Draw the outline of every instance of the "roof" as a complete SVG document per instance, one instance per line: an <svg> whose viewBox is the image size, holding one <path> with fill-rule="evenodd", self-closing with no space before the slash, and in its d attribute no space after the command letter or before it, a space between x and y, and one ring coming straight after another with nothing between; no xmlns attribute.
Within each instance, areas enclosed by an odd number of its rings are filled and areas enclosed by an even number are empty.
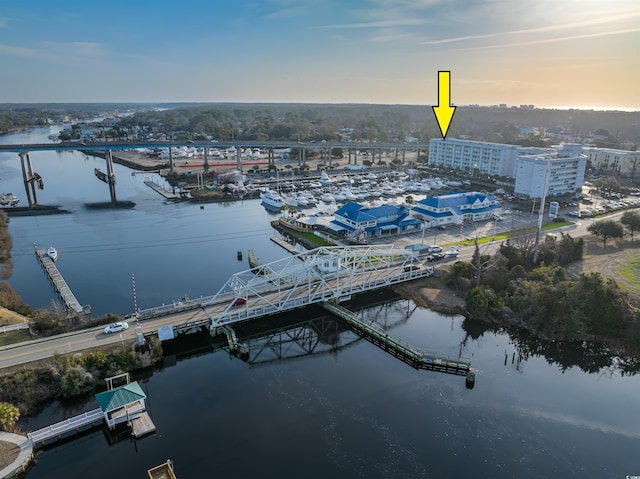
<svg viewBox="0 0 640 479"><path fill-rule="evenodd" d="M114 389L97 394L96 399L103 412L108 412L122 408L127 405L146 398L146 396L137 381L128 384Z"/></svg>

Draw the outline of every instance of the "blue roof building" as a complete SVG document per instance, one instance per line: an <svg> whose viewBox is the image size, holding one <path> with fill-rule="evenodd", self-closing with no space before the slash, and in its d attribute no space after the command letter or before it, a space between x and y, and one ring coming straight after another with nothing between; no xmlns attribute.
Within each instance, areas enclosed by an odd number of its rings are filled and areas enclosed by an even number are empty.
<svg viewBox="0 0 640 479"><path fill-rule="evenodd" d="M422 222L410 216L408 211L403 207L387 204L375 207L366 207L356 202L348 202L334 213L334 220L330 222L329 228L346 236L357 240L364 238L415 232L421 230Z"/></svg>
<svg viewBox="0 0 640 479"><path fill-rule="evenodd" d="M411 211L417 217L421 218L431 226L451 224L459 224L489 219L500 212L501 208L496 197L487 194L475 192L462 193L429 197L419 201L413 207Z"/></svg>

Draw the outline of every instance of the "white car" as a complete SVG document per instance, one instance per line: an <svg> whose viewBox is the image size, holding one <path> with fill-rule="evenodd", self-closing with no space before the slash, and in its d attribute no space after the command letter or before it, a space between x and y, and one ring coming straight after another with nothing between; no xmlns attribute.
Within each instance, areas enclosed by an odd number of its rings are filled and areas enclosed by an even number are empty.
<svg viewBox="0 0 640 479"><path fill-rule="evenodd" d="M439 246L431 246L429 252L432 253L441 253L443 250L443 248Z"/></svg>
<svg viewBox="0 0 640 479"><path fill-rule="evenodd" d="M104 333L107 334L119 332L126 330L129 326L127 322L117 322L111 324L104 328Z"/></svg>

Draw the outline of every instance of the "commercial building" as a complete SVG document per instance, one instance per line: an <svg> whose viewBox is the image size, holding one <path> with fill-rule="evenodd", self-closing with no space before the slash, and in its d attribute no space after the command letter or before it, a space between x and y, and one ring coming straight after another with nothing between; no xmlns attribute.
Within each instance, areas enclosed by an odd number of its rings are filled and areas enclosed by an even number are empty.
<svg viewBox="0 0 640 479"><path fill-rule="evenodd" d="M625 176L636 176L640 171L640 152L636 151L591 147L584 147L583 151L594 170L609 173L613 173Z"/></svg>
<svg viewBox="0 0 640 479"><path fill-rule="evenodd" d="M370 237L379 237L387 235L408 233L419 231L422 226L421 222L415 218L409 216L409 211L402 207L393 205L383 205L375 207L366 207L356 202L348 202L337 210L334 214L334 219L326 226L334 232L343 234L347 237L358 240Z"/></svg>
<svg viewBox="0 0 640 479"><path fill-rule="evenodd" d="M543 155L523 155L518 157L514 193L532 198L540 198L545 196L545 186L547 195L576 195L584 180L586 168L587 157L581 154L581 144L565 144L558 148L549 149Z"/></svg>
<svg viewBox="0 0 640 479"><path fill-rule="evenodd" d="M429 197L419 201L411 209L412 215L422 220L430 227L452 224L459 224L484 220L491 219L501 211L501 207L496 197L482 193L474 192L461 193Z"/></svg>

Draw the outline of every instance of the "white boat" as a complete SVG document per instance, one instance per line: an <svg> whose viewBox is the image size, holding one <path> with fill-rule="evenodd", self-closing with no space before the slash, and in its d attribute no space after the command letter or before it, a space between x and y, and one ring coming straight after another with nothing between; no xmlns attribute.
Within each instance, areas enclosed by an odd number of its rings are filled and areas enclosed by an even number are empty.
<svg viewBox="0 0 640 479"><path fill-rule="evenodd" d="M19 203L19 198L11 193L6 193L8 194L3 193L0 197L0 205L7 206L5 205L15 206Z"/></svg>
<svg viewBox="0 0 640 479"><path fill-rule="evenodd" d="M325 193L320 196L320 200L327 203L331 203L336 201L335 197L329 193Z"/></svg>
<svg viewBox="0 0 640 479"><path fill-rule="evenodd" d="M327 171L322 171L321 176L320 180L319 178L319 183L323 186L329 186L333 184L334 180L330 178L326 172Z"/></svg>
<svg viewBox="0 0 640 479"><path fill-rule="evenodd" d="M298 193L295 198L297 202L298 207L303 208L310 207L309 202L305 196L301 193Z"/></svg>
<svg viewBox="0 0 640 479"><path fill-rule="evenodd" d="M271 190L264 192L261 196L262 203L266 208L279 211L285 204L284 200L281 195L274 191Z"/></svg>
<svg viewBox="0 0 640 479"><path fill-rule="evenodd" d="M52 247L52 246L47 249L46 254L52 261L56 261L58 256L58 253L56 249L56 248Z"/></svg>

